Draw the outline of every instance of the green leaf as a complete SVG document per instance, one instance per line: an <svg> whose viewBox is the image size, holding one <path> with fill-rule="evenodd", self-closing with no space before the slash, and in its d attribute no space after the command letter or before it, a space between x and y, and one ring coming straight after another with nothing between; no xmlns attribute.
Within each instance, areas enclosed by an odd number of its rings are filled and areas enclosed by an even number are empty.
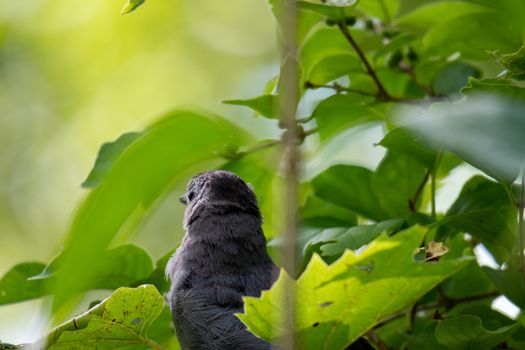
<svg viewBox="0 0 525 350"><path fill-rule="evenodd" d="M520 327L519 323L493 330L489 330L483 327L481 319L478 317L470 315L459 315L461 316L448 318L439 322L436 331L436 335L438 342L453 349L461 349L484 350L491 349L509 337Z"/></svg>
<svg viewBox="0 0 525 350"><path fill-rule="evenodd" d="M516 85L513 81L504 79L480 79L470 78L467 85L461 91L461 93L468 97L475 97L480 94L494 94L503 95L507 97L512 99L525 101L525 89L521 87Z"/></svg>
<svg viewBox="0 0 525 350"><path fill-rule="evenodd" d="M299 9L301 9L315 12L327 18L337 21L345 19L346 17L350 15L357 4L359 0L346 0L343 5L330 4L326 4L314 3L306 1L299 1L297 2Z"/></svg>
<svg viewBox="0 0 525 350"><path fill-rule="evenodd" d="M506 69L506 77L512 79L521 80L525 80L525 45L522 45L519 50L511 54L503 55L499 61Z"/></svg>
<svg viewBox="0 0 525 350"><path fill-rule="evenodd" d="M474 13L489 12L490 8L480 5L472 3L453 1L441 1L432 3L424 4L413 11L398 18L396 21L399 25L403 26L416 27L416 28L426 30L440 23L452 20L452 19Z"/></svg>
<svg viewBox="0 0 525 350"><path fill-rule="evenodd" d="M390 53L401 49L416 39L416 36L410 33L402 33L391 40L374 54L374 59L377 60L382 57Z"/></svg>
<svg viewBox="0 0 525 350"><path fill-rule="evenodd" d="M300 214L301 222L309 226L320 227L354 226L357 222L357 218L353 212L346 209L323 200L315 196L309 196L305 204L300 209Z"/></svg>
<svg viewBox="0 0 525 350"><path fill-rule="evenodd" d="M426 55L437 55L448 56L458 51L463 58L477 60L486 60L488 56L486 50L493 51L499 50L503 52L515 52L521 45L521 38L519 33L513 28L509 28L508 23L506 18L501 16L496 12L489 12L485 13L475 13L455 18L449 21L445 21L433 27L428 31L423 39L423 46Z"/></svg>
<svg viewBox="0 0 525 350"><path fill-rule="evenodd" d="M170 283L166 277L166 266L169 260L173 255L177 249L172 249L156 261L155 268L148 277L132 284L132 286L137 286L145 284L152 284L162 293L169 291L170 287Z"/></svg>
<svg viewBox="0 0 525 350"><path fill-rule="evenodd" d="M409 306L442 281L461 269L468 260L459 259L432 263L417 263L413 261L412 256L414 249L419 246L425 234L420 228L413 228L397 234L391 238L380 236L358 255L349 251L331 265L327 265L318 255L314 255L308 266L296 283L283 272L271 290L262 293L261 298L245 297L245 313L237 315L248 329L263 339L274 342L286 333L280 316L285 309L283 302L287 286L295 287L297 305L295 323L299 349L343 349L383 319L396 312Z"/></svg>
<svg viewBox="0 0 525 350"><path fill-rule="evenodd" d="M438 223L455 230L469 233L481 241L494 256L498 262L502 262L508 259L515 243L515 231L517 211L510 201L504 187L500 184L488 180L481 176L473 176L464 186L459 196L448 210L446 216ZM441 237L451 233L440 230L439 233Z"/></svg>
<svg viewBox="0 0 525 350"><path fill-rule="evenodd" d="M499 290L511 301L522 309L525 309L525 284L522 273L520 269L518 257L514 257L509 262L508 266L498 270L486 267L481 267L485 273Z"/></svg>
<svg viewBox="0 0 525 350"><path fill-rule="evenodd" d="M392 151L400 153L404 153L412 157L429 170L434 168L437 157L437 152L420 143L414 136L402 128L396 128L388 133L378 144Z"/></svg>
<svg viewBox="0 0 525 350"><path fill-rule="evenodd" d="M81 186L84 188L92 188L99 184L109 171L116 160L130 144L140 137L140 133L125 133L113 142L105 143L101 146L94 166L86 179Z"/></svg>
<svg viewBox="0 0 525 350"><path fill-rule="evenodd" d="M270 119L279 119L278 110L278 96L274 95L268 94L244 100L226 100L222 102L226 104L244 106L252 109L258 113L258 114Z"/></svg>
<svg viewBox="0 0 525 350"><path fill-rule="evenodd" d="M481 210L469 212L462 214L448 216L442 219L439 223L453 229L468 233L479 239L487 248L498 262L502 263L508 259L515 244L515 238L514 231L508 226L508 219L499 212L495 210L490 209L488 210Z"/></svg>
<svg viewBox="0 0 525 350"><path fill-rule="evenodd" d="M420 203L421 195L418 196L417 201L411 203L415 197L417 192L421 192L420 187L424 179L428 179L427 170L413 158L406 154L389 151L385 156L374 173L372 185L374 192L378 194L380 204L391 217L406 217L410 212L418 209Z"/></svg>
<svg viewBox="0 0 525 350"><path fill-rule="evenodd" d="M184 111L171 113L144 131L138 139L129 146L113 165L110 171L86 199L77 212L67 238L62 268L58 274L54 302L56 307L61 305L73 295L89 286L96 274L90 263L99 260L107 246L123 227L132 232L152 205L175 184L187 178L200 165L217 159L217 151L223 148L237 145L246 138L245 134L236 127L222 119Z"/></svg>
<svg viewBox="0 0 525 350"><path fill-rule="evenodd" d="M312 184L315 194L320 198L326 201L351 210L368 218L378 221L388 219L389 216L382 208L378 197L372 188L372 182L373 172L365 168L356 166L346 165L336 165L329 168L312 180Z"/></svg>
<svg viewBox="0 0 525 350"><path fill-rule="evenodd" d="M121 11L121 15L124 15L129 13L135 10L145 2L145 0L128 0L126 4L124 6Z"/></svg>
<svg viewBox="0 0 525 350"><path fill-rule="evenodd" d="M299 9L297 19L297 26L296 30L297 36L297 43L300 44L311 29L314 25L322 19L322 16L315 12L302 9ZM274 16L276 19L280 29L286 24L286 18L284 18L284 6L286 6L286 1L280 0L269 0Z"/></svg>
<svg viewBox="0 0 525 350"><path fill-rule="evenodd" d="M481 73L478 69L464 62L456 62L444 67L438 74L433 82L434 90L437 94L444 95L456 94L459 93L461 88L465 86L470 77L479 78Z"/></svg>
<svg viewBox="0 0 525 350"><path fill-rule="evenodd" d="M41 273L45 269L45 264L33 262L27 262L18 264L11 268L0 280L0 305L2 305L24 301L38 298L49 293L49 286L47 281L30 279L32 277Z"/></svg>
<svg viewBox="0 0 525 350"><path fill-rule="evenodd" d="M370 98L360 96L338 95L334 95L320 102L314 111L312 117L315 118L319 127L319 134L322 140L326 140L343 131L358 125L374 121L381 121L384 117L385 105L367 106L361 105L367 102Z"/></svg>
<svg viewBox="0 0 525 350"><path fill-rule="evenodd" d="M51 350L68 349L113 349L126 347L141 348L151 347L152 342L147 336L148 329L161 312L164 304L164 298L152 285L145 285L137 288L119 288L107 299L84 314L76 317L51 331L47 338L46 347Z"/></svg>
<svg viewBox="0 0 525 350"><path fill-rule="evenodd" d="M525 128L525 119L522 114L525 109L525 103L493 95L472 96L468 100L450 104L443 103L424 113L411 111L407 111L402 121L408 128L421 134L422 140L431 147L451 151L467 162L502 182L512 183L519 173L520 169L525 162L525 138L522 133Z"/></svg>
<svg viewBox="0 0 525 350"><path fill-rule="evenodd" d="M305 75L304 80L315 85L324 85L331 81L353 72L362 72L363 70L361 61L354 54L335 54L322 58L320 57L317 62L312 62L309 72Z"/></svg>
<svg viewBox="0 0 525 350"><path fill-rule="evenodd" d="M392 219L369 225L362 225L349 228L338 234L334 243L328 243L322 246L321 249L323 255L332 256L338 256L344 253L346 249L355 250L369 243L381 234L386 232L388 234L400 228L404 221L401 219Z"/></svg>
<svg viewBox="0 0 525 350"><path fill-rule="evenodd" d="M377 17L386 22L390 23L397 13L399 8L399 0L366 0L359 3L358 8L369 16Z"/></svg>

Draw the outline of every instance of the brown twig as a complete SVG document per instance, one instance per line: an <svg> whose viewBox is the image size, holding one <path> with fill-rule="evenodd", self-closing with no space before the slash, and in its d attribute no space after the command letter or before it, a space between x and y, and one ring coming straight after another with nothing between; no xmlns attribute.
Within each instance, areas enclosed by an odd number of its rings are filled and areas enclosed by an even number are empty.
<svg viewBox="0 0 525 350"><path fill-rule="evenodd" d="M463 303L480 300L493 297L499 296L501 293L495 291L493 292L487 292L475 295L457 298L447 298L449 297L440 298L438 301L426 304L419 304L415 309L416 313L420 311L430 310L438 308L443 307L447 310L449 310L455 306ZM386 324L396 320L403 317L407 315L407 311L402 311L391 315L385 318L375 325L372 329L378 329Z"/></svg>
<svg viewBox="0 0 525 350"><path fill-rule="evenodd" d="M325 85L315 84L309 81L308 80L305 84L305 88L309 89L326 88L331 89L337 92L338 93L344 92L348 92L360 94L366 96L376 97L376 94L369 92L351 88L343 86L336 82L334 82L330 84Z"/></svg>
<svg viewBox="0 0 525 350"><path fill-rule="evenodd" d="M376 72L374 70L361 49L351 35L347 27L346 23L342 22L338 22L338 26L341 32L353 48L363 63L368 74L371 77L378 89L377 99L384 101L390 100L390 96L377 76Z"/></svg>
<svg viewBox="0 0 525 350"><path fill-rule="evenodd" d="M369 340L373 343L381 350L390 350L390 349L379 337L373 330L369 330L366 334Z"/></svg>
<svg viewBox="0 0 525 350"><path fill-rule="evenodd" d="M417 210L416 205L419 198L420 197L425 185L430 177L431 173L429 170L426 174L419 186L416 192L413 197L408 200L408 205L411 212L416 212Z"/></svg>

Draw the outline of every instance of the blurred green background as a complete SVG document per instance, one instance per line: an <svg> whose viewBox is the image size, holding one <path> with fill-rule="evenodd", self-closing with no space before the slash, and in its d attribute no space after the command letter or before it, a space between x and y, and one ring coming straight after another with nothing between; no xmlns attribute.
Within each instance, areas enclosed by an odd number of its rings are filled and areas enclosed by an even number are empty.
<svg viewBox="0 0 525 350"><path fill-rule="evenodd" d="M139 130L167 111L182 107L206 109L233 119L256 131L259 137L270 137L275 131L268 122L252 118L249 110L220 104L223 99L249 97L259 94L268 80L278 72L278 61L275 27L268 3L258 0L229 0L228 6L214 0L150 0L135 13L124 16L119 15L124 0L20 0L0 1L0 276L16 263L23 261L48 261L59 251L73 212L86 191L79 187L92 166L99 146L127 131ZM149 251L155 259L179 243L182 232L181 219L183 208L178 206L175 193L148 220L134 239ZM45 299L3 307L0 311L0 340L22 342L34 339L42 326L38 313Z"/></svg>

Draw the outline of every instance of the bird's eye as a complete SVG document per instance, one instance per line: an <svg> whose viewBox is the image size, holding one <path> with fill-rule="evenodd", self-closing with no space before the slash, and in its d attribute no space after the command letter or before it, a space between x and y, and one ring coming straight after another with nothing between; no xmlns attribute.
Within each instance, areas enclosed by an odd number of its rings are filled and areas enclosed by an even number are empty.
<svg viewBox="0 0 525 350"><path fill-rule="evenodd" d="M193 199L195 195L196 194L192 191L190 191L187 196L189 201L193 200Z"/></svg>

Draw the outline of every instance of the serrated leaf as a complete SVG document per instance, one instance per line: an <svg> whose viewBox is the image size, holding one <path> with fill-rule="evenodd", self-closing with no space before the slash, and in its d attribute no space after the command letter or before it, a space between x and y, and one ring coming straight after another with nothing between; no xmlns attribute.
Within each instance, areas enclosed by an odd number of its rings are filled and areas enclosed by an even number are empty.
<svg viewBox="0 0 525 350"><path fill-rule="evenodd" d="M129 13L135 10L145 2L145 0L128 0L126 4L124 6L121 11L121 15L124 15Z"/></svg>
<svg viewBox="0 0 525 350"><path fill-rule="evenodd" d="M429 263L415 263L412 258L413 251L421 242L425 233L421 228L412 228L389 238L382 236L374 241L358 255L348 252L331 265L327 265L319 256L315 255L301 277L295 282L283 272L271 290L262 293L261 298L245 297L245 313L237 315L249 329L261 338L274 342L286 333L281 319L285 289L288 284L295 289L297 304L297 313L295 319L296 335L298 339L298 347L304 349L343 349L384 318L412 304L439 283L464 267L468 260L459 259Z"/></svg>
<svg viewBox="0 0 525 350"><path fill-rule="evenodd" d="M522 45L519 50L511 54L503 55L499 61L506 69L506 77L513 79L520 80L525 80L525 45Z"/></svg>
<svg viewBox="0 0 525 350"><path fill-rule="evenodd" d="M388 219L390 217L379 204L379 198L373 190L372 184L373 172L365 168L356 166L346 165L337 165L329 168L312 180L312 186L317 196L322 199L353 211L364 216L377 221Z"/></svg>
<svg viewBox="0 0 525 350"><path fill-rule="evenodd" d="M81 186L84 188L90 188L94 187L100 183L104 177L110 170L113 164L116 160L131 143L140 137L140 133L125 133L116 140L112 142L104 143L100 148L94 165L88 176Z"/></svg>
<svg viewBox="0 0 525 350"><path fill-rule="evenodd" d="M68 349L114 349L124 347L129 348L133 347L142 348L150 347L151 341L147 336L148 329L161 312L164 305L164 299L153 285L146 285L136 288L119 288L106 300L84 314L54 329L47 338L46 348L51 350Z"/></svg>
<svg viewBox="0 0 525 350"><path fill-rule="evenodd" d="M461 316L448 318L438 323L436 330L436 335L438 342L452 349L461 349L484 350L491 349L509 337L520 327L519 323L503 327L496 330L489 330L483 327L481 319L478 317L470 315L459 315Z"/></svg>
<svg viewBox="0 0 525 350"><path fill-rule="evenodd" d="M241 100L242 99L230 100L226 100L222 102L226 104L244 106L250 108L255 111L260 115L270 119L279 119L278 108L278 95L266 94L268 95L263 95L249 99Z"/></svg>
<svg viewBox="0 0 525 350"><path fill-rule="evenodd" d="M218 161L217 151L229 145L236 145L249 138L240 129L223 119L185 111L179 111L170 113L150 127L117 158L110 171L96 188L92 190L75 215L66 243L63 267L57 275L57 279L54 302L56 310L74 294L88 287L95 276L95 271L90 268L90 262L100 258L107 246L123 227L132 232L153 204L174 185L190 176L188 168L192 167L192 175L198 166L203 166L204 162Z"/></svg>

